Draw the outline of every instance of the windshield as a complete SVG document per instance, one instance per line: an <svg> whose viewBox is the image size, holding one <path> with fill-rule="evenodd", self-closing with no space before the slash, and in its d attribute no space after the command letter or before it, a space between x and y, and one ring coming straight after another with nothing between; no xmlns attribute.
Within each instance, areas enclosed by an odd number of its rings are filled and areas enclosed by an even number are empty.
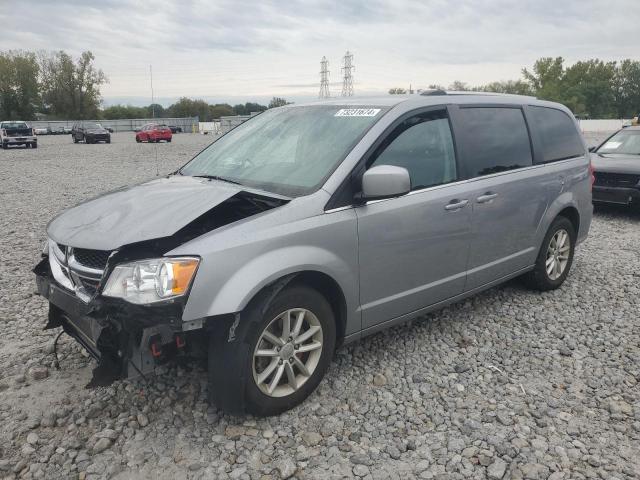
<svg viewBox="0 0 640 480"><path fill-rule="evenodd" d="M23 122L4 122L1 124L1 128L6 129L23 129L28 128L27 124Z"/></svg>
<svg viewBox="0 0 640 480"><path fill-rule="evenodd" d="M322 105L321 106L289 107L270 110L260 114L230 131L199 154L180 171L183 175L200 175L220 177L245 185L289 196L305 195L317 189L334 170L366 132L383 114L387 109L382 107L368 107L350 108Z"/></svg>
<svg viewBox="0 0 640 480"><path fill-rule="evenodd" d="M95 123L84 123L83 126L83 128L88 129L102 129L102 128L99 124Z"/></svg>
<svg viewBox="0 0 640 480"><path fill-rule="evenodd" d="M640 155L640 130L622 130L608 140L598 149L598 153L605 154L611 154Z"/></svg>

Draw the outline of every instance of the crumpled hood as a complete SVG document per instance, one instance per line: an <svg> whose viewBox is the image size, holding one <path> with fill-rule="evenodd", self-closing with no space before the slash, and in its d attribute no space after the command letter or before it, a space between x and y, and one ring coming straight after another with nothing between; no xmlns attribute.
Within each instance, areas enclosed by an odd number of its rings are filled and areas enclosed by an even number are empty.
<svg viewBox="0 0 640 480"><path fill-rule="evenodd" d="M604 172L621 173L636 174L640 174L640 155L621 155L601 154L593 153L591 156L592 165L595 171Z"/></svg>
<svg viewBox="0 0 640 480"><path fill-rule="evenodd" d="M99 250L113 250L122 246L137 242L170 236L208 211L241 191L234 185L205 179L186 176L173 176L157 179L141 184L116 190L84 202L65 211L50 222L47 228L48 235L55 242L75 247Z"/></svg>

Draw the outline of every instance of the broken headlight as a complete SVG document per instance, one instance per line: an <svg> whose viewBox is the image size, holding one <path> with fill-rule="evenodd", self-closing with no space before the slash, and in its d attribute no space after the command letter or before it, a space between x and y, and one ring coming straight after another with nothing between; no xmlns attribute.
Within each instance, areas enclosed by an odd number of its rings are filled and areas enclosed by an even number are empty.
<svg viewBox="0 0 640 480"><path fill-rule="evenodd" d="M116 266L110 275L102 293L105 296L120 298L135 304L149 304L182 296L188 291L200 260L194 257L180 257L172 258L163 258L144 260L121 264Z"/></svg>

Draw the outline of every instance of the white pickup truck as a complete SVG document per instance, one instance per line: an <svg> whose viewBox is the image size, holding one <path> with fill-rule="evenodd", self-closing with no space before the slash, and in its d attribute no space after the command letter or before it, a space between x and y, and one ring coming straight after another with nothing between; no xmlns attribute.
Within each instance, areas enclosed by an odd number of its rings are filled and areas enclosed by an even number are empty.
<svg viewBox="0 0 640 480"><path fill-rule="evenodd" d="M28 126L26 122L22 121L4 121L0 123L0 141L3 149L8 149L9 146L22 145L26 147L37 148L37 138L34 129Z"/></svg>

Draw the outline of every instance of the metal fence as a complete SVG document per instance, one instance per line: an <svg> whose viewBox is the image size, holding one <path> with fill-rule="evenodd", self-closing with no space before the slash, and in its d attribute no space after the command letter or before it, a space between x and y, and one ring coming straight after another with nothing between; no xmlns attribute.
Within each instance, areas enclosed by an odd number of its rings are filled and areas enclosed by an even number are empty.
<svg viewBox="0 0 640 480"><path fill-rule="evenodd" d="M249 115L225 116L220 117L220 133L224 134L225 133L246 121L247 120L260 113L261 112L253 112Z"/></svg>
<svg viewBox="0 0 640 480"><path fill-rule="evenodd" d="M199 130L199 117L170 118L152 118L130 119L102 120L85 120L83 121L100 123L104 127L112 128L114 132L123 132L132 131L148 123L156 123L179 127L186 133L197 133ZM36 121L28 122L31 127L36 128L50 128L55 131L61 127L71 127L80 121L74 120L66 121Z"/></svg>

